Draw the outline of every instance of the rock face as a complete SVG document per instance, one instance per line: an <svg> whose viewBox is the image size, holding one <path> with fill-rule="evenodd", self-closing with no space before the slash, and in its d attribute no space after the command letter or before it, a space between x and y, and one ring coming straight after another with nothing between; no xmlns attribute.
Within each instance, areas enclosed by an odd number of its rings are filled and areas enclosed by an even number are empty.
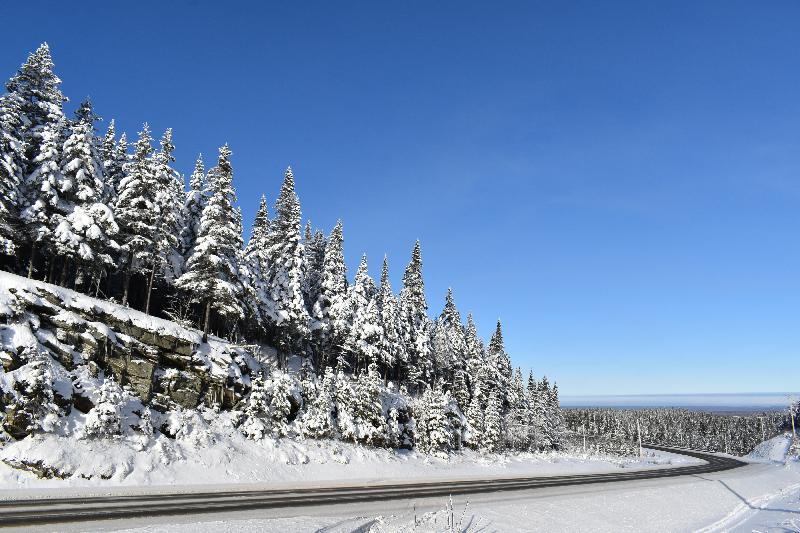
<svg viewBox="0 0 800 533"><path fill-rule="evenodd" d="M203 403L210 405L217 402L222 408L234 407L250 389L249 373L259 367L253 355L244 349L213 337L203 344L201 333L115 304L95 299L60 287L33 281L0 271L0 362L7 373L25 364L29 353L47 352L67 370L72 370L81 365L102 369L155 409L163 410L175 405L191 408ZM83 413L91 408L91 401L74 385L72 397L65 400ZM24 437L24 421L6 409L6 423L12 423L15 437Z"/></svg>

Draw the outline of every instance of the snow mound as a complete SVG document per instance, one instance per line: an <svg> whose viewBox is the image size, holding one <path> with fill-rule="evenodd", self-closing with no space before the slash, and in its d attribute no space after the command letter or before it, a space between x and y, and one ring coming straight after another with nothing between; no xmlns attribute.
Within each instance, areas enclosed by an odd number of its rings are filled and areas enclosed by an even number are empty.
<svg viewBox="0 0 800 533"><path fill-rule="evenodd" d="M784 433L761 443L749 454L745 458L755 462L762 462L766 463L775 462L785 462L792 441L792 437L790 433Z"/></svg>

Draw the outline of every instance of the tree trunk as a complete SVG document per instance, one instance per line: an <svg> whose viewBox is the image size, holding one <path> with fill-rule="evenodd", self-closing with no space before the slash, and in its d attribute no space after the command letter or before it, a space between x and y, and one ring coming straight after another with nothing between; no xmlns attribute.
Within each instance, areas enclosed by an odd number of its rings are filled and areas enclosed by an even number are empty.
<svg viewBox="0 0 800 533"><path fill-rule="evenodd" d="M127 306L128 302L129 289L131 277L130 269L126 269L124 276L123 285L123 294L122 305Z"/></svg>
<svg viewBox="0 0 800 533"><path fill-rule="evenodd" d="M35 243L32 245L27 274L27 278L31 279L33 274L36 255L37 249Z"/></svg>
<svg viewBox="0 0 800 533"><path fill-rule="evenodd" d="M69 259L68 257L64 259L64 262L62 270L59 284L62 286L66 285L67 274L69 265Z"/></svg>
<svg viewBox="0 0 800 533"><path fill-rule="evenodd" d="M208 339L209 325L210 320L211 300L208 300L206 303L204 315L204 321L203 332L204 330L203 338L203 342L206 343Z"/></svg>
<svg viewBox="0 0 800 533"><path fill-rule="evenodd" d="M48 283L52 283L54 282L55 274L55 261L51 261L50 264L49 271L47 279Z"/></svg>
<svg viewBox="0 0 800 533"><path fill-rule="evenodd" d="M156 269L156 265L154 262L151 271L148 282L147 295L146 300L145 311L144 309L145 314L149 314L149 310L150 306L151 296L155 273Z"/></svg>
<svg viewBox="0 0 800 533"><path fill-rule="evenodd" d="M102 272L100 273L94 277L95 284L95 288L94 297L97 298L99 294L100 290L100 287L102 279Z"/></svg>

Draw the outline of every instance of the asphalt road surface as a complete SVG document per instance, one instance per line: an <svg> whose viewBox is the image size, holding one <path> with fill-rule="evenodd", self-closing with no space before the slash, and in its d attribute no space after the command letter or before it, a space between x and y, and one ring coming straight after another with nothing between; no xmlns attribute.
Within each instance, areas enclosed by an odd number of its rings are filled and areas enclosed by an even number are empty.
<svg viewBox="0 0 800 533"><path fill-rule="evenodd" d="M449 480L425 482L410 482L294 489L245 491L230 491L97 497L12 500L0 502L0 527L13 527L171 515L187 515L271 508L298 508L298 515L302 507L337 505L390 500L523 490L553 487L617 482L702 474L734 469L748 464L732 458L719 456L699 451L653 445L646 445L652 449L680 454L702 459L706 463L680 467L581 475Z"/></svg>

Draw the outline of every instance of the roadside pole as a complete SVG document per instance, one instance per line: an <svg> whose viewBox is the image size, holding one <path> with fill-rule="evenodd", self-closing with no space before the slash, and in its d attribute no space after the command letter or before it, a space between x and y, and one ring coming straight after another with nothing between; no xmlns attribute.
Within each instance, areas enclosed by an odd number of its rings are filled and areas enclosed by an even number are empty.
<svg viewBox="0 0 800 533"><path fill-rule="evenodd" d="M636 422L637 424L637 430L639 449L639 457L641 458L643 455L642 447L641 432L639 419L637 418Z"/></svg>
<svg viewBox="0 0 800 533"><path fill-rule="evenodd" d="M583 429L583 452L586 453L586 427L584 424Z"/></svg>

